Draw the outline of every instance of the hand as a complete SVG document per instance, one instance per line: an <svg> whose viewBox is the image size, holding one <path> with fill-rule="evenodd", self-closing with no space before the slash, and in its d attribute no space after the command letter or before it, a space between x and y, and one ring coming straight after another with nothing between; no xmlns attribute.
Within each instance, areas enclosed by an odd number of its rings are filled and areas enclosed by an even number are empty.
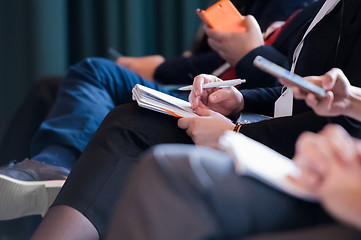
<svg viewBox="0 0 361 240"><path fill-rule="evenodd" d="M361 226L361 208L360 204L361 198L361 145L359 141L350 137L346 131L340 127L335 125L329 125L322 130L319 134L307 133L302 134L298 140L296 146L296 154L294 158L295 163L300 167L302 174L297 178L293 177L294 182L315 193L325 208L336 217L344 221Z"/></svg>
<svg viewBox="0 0 361 240"><path fill-rule="evenodd" d="M305 99L307 105L311 107L318 115L325 116L333 116L342 115L346 114L348 110L351 106L351 96L352 94L351 89L352 89L348 80L341 70L334 68L322 76L317 76L305 77L306 80L324 88L327 92L326 93L326 97L322 98L317 98L314 94L306 92L299 88L295 86L289 86L293 88L294 97L298 99Z"/></svg>
<svg viewBox="0 0 361 240"><path fill-rule="evenodd" d="M195 77L193 84L193 89L189 96L189 101L192 105L193 110L199 107L208 108L221 114L225 116L236 116L240 113L244 106L242 94L234 87L226 88L213 88L203 89L202 86L205 83L223 81L217 77L210 75L202 74Z"/></svg>
<svg viewBox="0 0 361 240"><path fill-rule="evenodd" d="M159 55L150 55L152 56L136 57L121 57L116 60L116 63L125 67L137 73L141 76L149 80L155 81L154 80L154 74L157 67L162 64L165 60L163 56Z"/></svg>
<svg viewBox="0 0 361 240"><path fill-rule="evenodd" d="M197 108L196 113L202 117L186 118L182 118L178 120L178 127L182 129L186 129L186 133L192 138L193 142L197 145L205 146L213 148L218 148L219 137L223 135L225 131L229 130L233 130L234 126L232 121L220 114L205 108Z"/></svg>
<svg viewBox="0 0 361 240"><path fill-rule="evenodd" d="M218 30L215 30L206 25L205 27L205 31L208 36L208 43L212 49L216 51L224 60L233 66L248 53L252 50L260 46L264 45L263 36L260 27L254 17L249 15L249 16L244 17L244 23L246 28L246 32L226 32Z"/></svg>
<svg viewBox="0 0 361 240"><path fill-rule="evenodd" d="M302 175L298 178L300 185L303 185L310 190L319 191L319 187L323 184L323 180L326 178L329 171L330 164L333 162L343 165L347 165L351 161L355 160L355 152L358 148L355 142L342 127L335 125L329 125L317 134L308 132L301 134L296 143L296 153L294 159L295 164L302 170Z"/></svg>

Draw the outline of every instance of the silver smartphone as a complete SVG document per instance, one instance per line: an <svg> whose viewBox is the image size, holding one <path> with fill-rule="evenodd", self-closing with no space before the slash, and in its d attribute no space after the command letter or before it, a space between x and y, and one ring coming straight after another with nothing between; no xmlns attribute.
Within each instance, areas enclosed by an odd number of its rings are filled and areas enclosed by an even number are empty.
<svg viewBox="0 0 361 240"><path fill-rule="evenodd" d="M320 97L325 97L326 95L326 91L322 88L314 84L309 82L303 78L296 74L292 73L286 69L268 60L261 56L257 56L254 60L253 62L255 66L264 71L276 77L281 79L286 83L300 87L304 91L313 93Z"/></svg>

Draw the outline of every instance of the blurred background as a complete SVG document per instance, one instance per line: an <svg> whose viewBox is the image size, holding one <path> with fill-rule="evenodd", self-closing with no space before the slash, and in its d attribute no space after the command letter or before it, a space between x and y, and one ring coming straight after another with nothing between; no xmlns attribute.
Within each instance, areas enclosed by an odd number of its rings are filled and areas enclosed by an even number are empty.
<svg viewBox="0 0 361 240"><path fill-rule="evenodd" d="M214 1L210 0L0 0L0 142L3 138L4 131L10 120L34 84L45 77L54 76L64 76L69 66L87 57L108 57L107 48L113 47L123 54L131 56L139 56L153 54L159 54L169 57L181 54L192 46L200 21L195 12L196 8L206 8ZM40 216L34 216L8 221L0 221L0 240L11 239L28 239L30 234L40 221Z"/></svg>
<svg viewBox="0 0 361 240"><path fill-rule="evenodd" d="M4 131L10 119L30 89L39 79L50 76L64 75L68 67L86 57L108 57L107 52L108 47L113 47L123 54L131 56L139 56L153 54L161 54L167 57L181 54L190 47L199 26L200 21L195 13L196 8L205 8L215 1L209 0L0 0L0 139L3 138Z"/></svg>

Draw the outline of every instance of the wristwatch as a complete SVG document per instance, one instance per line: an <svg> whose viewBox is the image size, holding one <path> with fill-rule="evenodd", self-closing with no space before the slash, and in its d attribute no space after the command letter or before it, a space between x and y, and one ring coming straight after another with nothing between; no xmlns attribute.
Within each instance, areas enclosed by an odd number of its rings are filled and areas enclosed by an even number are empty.
<svg viewBox="0 0 361 240"><path fill-rule="evenodd" d="M241 128L243 124L240 122L236 122L235 126L233 130L234 132L239 133L240 129Z"/></svg>

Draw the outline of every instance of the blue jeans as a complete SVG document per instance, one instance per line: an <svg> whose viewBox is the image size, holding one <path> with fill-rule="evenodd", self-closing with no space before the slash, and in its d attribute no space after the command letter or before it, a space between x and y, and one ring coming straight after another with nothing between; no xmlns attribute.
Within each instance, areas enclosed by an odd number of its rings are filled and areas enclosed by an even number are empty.
<svg viewBox="0 0 361 240"><path fill-rule="evenodd" d="M175 91L170 91L158 84L143 78L134 72L126 68L119 66L112 61L99 58L88 58L71 67L61 85L59 89L56 101L46 120L41 125L32 142L31 151L32 156L40 153L45 147L52 146L60 146L74 152L78 155L81 153L104 118L115 106L131 102L132 100L132 89L137 83L174 96L179 97L184 99L186 97Z"/></svg>

